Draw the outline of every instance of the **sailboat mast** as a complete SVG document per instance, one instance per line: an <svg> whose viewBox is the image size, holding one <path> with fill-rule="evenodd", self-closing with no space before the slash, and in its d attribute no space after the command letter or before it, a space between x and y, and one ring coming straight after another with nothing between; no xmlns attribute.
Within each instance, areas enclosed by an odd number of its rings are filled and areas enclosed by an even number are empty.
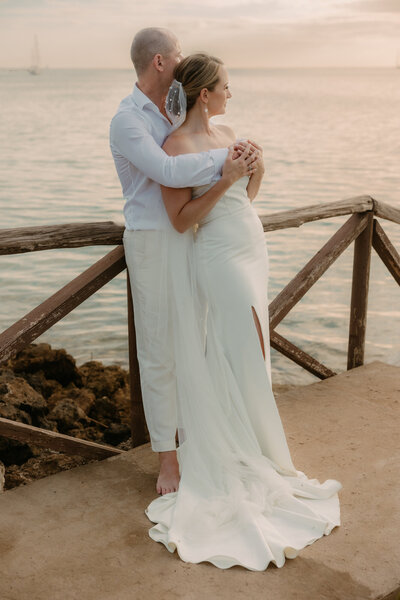
<svg viewBox="0 0 400 600"><path fill-rule="evenodd" d="M32 60L30 68L28 70L29 73L33 75L38 75L40 72L40 59L39 48L37 36L35 33L34 40L34 41L32 49Z"/></svg>

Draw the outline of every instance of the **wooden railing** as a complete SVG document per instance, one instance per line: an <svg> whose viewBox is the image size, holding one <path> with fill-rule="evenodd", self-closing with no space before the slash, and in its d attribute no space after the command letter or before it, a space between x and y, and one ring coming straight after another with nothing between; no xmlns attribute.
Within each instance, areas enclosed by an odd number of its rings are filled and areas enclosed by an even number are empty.
<svg viewBox="0 0 400 600"><path fill-rule="evenodd" d="M270 333L271 346L314 375L322 379L335 375L335 372L276 332L275 328L346 248L354 241L354 253L347 364L347 370L363 364L366 326L371 248L375 250L400 286L400 256L388 238L376 216L400 224L400 210L365 195L338 202L308 206L303 208L260 216L265 231L301 226L304 223L348 214L352 215L286 286L269 305ZM126 268L122 239L124 228L111 222L69 224L0 230L0 255L21 253L49 249L118 244L114 249L69 283L0 334L0 365L37 338ZM75 438L5 419L0 418L0 435L45 446L53 449L94 458L101 458L120 453L120 449ZM132 445L137 446L147 442L137 357L133 302L127 274L128 333L131 400L131 421Z"/></svg>

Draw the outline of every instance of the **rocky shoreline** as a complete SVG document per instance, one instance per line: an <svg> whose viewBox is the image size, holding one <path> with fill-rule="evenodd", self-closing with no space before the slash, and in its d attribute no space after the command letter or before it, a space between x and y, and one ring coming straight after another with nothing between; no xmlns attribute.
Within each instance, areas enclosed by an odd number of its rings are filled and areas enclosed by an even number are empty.
<svg viewBox="0 0 400 600"><path fill-rule="evenodd" d="M0 368L0 417L5 418L79 438L106 444L125 450L131 449L130 424L130 394L128 372L117 365L106 366L96 361L91 361L77 367L75 360L64 349L52 349L50 345L42 343L28 346ZM0 489L8 490L36 479L92 461L81 456L65 454L0 436Z"/></svg>
<svg viewBox="0 0 400 600"><path fill-rule="evenodd" d="M52 349L48 343L30 345L0 368L0 417L83 439L113 446L123 450L131 450L129 373L118 365L106 366L97 361L89 361L78 367L73 357L63 349ZM59 452L5 437L0 435L0 492L96 460ZM272 386L275 396L289 388L297 386L279 384Z"/></svg>

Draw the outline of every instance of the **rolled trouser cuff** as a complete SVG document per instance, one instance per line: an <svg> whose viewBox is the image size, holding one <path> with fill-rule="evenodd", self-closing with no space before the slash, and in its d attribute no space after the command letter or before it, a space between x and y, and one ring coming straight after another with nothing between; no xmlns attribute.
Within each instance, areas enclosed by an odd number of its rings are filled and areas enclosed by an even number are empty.
<svg viewBox="0 0 400 600"><path fill-rule="evenodd" d="M163 452L167 451L176 450L176 442L175 437L174 439L166 441L158 441L156 442L152 440L151 443L151 447L154 452Z"/></svg>

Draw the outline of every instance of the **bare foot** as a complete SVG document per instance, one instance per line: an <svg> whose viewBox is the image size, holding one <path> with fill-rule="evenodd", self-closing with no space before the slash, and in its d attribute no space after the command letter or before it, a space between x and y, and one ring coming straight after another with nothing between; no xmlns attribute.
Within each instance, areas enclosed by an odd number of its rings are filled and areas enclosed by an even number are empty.
<svg viewBox="0 0 400 600"><path fill-rule="evenodd" d="M156 488L157 493L163 495L168 493L177 491L179 486L179 463L178 463L176 450L172 450L159 453L160 471L157 481Z"/></svg>

